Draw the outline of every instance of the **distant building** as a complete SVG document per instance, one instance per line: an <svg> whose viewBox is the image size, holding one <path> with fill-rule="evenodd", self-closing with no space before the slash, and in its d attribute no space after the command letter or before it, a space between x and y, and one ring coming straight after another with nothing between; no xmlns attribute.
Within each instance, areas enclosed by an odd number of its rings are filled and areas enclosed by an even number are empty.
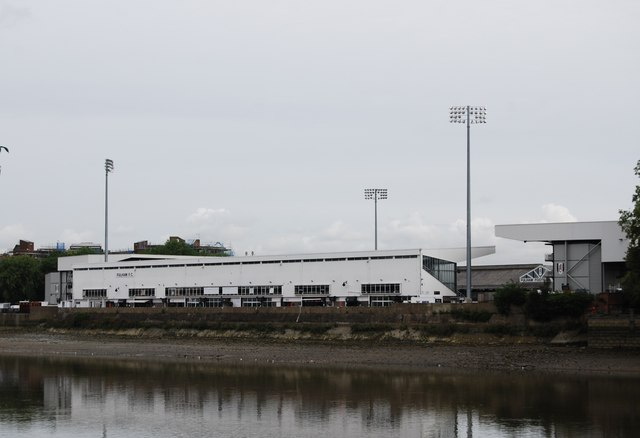
<svg viewBox="0 0 640 438"><path fill-rule="evenodd" d="M219 242L212 244L201 244L200 239L186 240L176 236L170 236L169 241L173 242L177 241L178 242L185 243L194 249L199 255L208 256L232 255L232 251ZM165 245L163 244L151 244L146 240L134 243L134 253L139 254L144 253L151 249Z"/></svg>
<svg viewBox="0 0 640 438"><path fill-rule="evenodd" d="M495 229L495 236L527 242L546 242L552 249L552 253L546 255L545 261L552 263L552 275L555 290L588 292L594 294L619 290L621 279L625 271L625 258L628 245L628 240L616 220L593 222L544 223L532 224L497 225Z"/></svg>
<svg viewBox="0 0 640 438"><path fill-rule="evenodd" d="M34 242L20 239L18 244L14 246L13 253L15 255L21 255L33 253L35 252L34 247Z"/></svg>
<svg viewBox="0 0 640 438"><path fill-rule="evenodd" d="M68 251L85 251L90 252L95 254L99 254L103 253L103 249L101 245L102 244L98 244L90 242L83 242L75 244L71 244Z"/></svg>
<svg viewBox="0 0 640 438"><path fill-rule="evenodd" d="M18 244L14 246L13 251L10 252L9 255L18 256L28 256L38 258L44 258L57 251L64 251L64 244L59 243L54 247L43 247L36 249L34 243L34 242L26 240L21 239ZM62 245L62 249L58 248Z"/></svg>

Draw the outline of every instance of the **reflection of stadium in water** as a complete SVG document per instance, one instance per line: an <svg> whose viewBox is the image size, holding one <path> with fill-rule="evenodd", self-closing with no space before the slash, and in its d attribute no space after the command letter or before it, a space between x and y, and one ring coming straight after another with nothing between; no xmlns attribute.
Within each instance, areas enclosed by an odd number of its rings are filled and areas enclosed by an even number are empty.
<svg viewBox="0 0 640 438"><path fill-rule="evenodd" d="M174 436L201 435L206 429L222 436L478 436L513 434L601 436L605 432L624 436L640 427L638 415L639 379L509 374L466 374L328 370L324 369L279 369L275 367L215 367L197 364L176 364L0 358L0 389L5 396L0 411L0 425L3 430L13 427L54 430L56 434L89 434L96 436L117 431L142 436Z"/></svg>

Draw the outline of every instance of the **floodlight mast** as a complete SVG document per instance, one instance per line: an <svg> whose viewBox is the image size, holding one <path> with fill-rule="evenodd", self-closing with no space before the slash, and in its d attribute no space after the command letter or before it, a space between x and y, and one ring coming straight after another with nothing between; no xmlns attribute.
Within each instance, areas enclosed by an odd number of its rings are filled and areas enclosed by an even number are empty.
<svg viewBox="0 0 640 438"><path fill-rule="evenodd" d="M377 236L377 203L378 199L382 200L387 198L387 189L365 189L364 192L365 199L367 200L374 199L374 248L377 252L378 241Z"/></svg>
<svg viewBox="0 0 640 438"><path fill-rule="evenodd" d="M107 262L108 260L108 173L113 172L114 166L113 160L107 158L105 161L105 238L104 257L104 261Z"/></svg>
<svg viewBox="0 0 640 438"><path fill-rule="evenodd" d="M467 222L466 263L466 297L467 301L471 301L472 282L471 277L471 212L470 173L470 128L471 124L475 124L486 123L486 108L477 106L455 106L450 108L450 123L462 123L466 124L467 132Z"/></svg>

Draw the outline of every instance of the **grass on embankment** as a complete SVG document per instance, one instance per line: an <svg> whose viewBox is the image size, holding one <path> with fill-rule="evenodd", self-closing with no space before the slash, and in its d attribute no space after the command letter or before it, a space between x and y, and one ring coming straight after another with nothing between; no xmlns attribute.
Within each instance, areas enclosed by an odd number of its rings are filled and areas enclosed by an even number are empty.
<svg viewBox="0 0 640 438"><path fill-rule="evenodd" d="M65 317L42 322L30 326L57 331L84 333L98 332L104 335L159 338L202 338L292 340L296 339L321 342L340 342L359 341L423 343L513 343L546 343L561 331L581 329L581 325L578 321L562 322L553 322L531 325L519 325L504 323L490 323L492 314L485 312L463 312L452 316L451 321L427 324L350 323L323 323L229 322L209 321L204 319L186 320L166 320L149 318L135 321L115 315L103 315L98 318L89 313L80 313L70 314Z"/></svg>

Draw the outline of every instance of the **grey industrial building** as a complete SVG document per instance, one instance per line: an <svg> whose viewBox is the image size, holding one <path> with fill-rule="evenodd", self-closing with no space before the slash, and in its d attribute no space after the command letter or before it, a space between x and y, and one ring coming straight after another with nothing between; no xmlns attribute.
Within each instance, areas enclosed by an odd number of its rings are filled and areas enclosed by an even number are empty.
<svg viewBox="0 0 640 438"><path fill-rule="evenodd" d="M546 255L545 261L551 263L554 288L555 290L588 292L594 294L620 290L621 278L625 271L625 257L629 241L616 221L599 221L597 222L576 222L496 225L495 230L496 236L525 242L544 242L552 248L552 252Z"/></svg>

